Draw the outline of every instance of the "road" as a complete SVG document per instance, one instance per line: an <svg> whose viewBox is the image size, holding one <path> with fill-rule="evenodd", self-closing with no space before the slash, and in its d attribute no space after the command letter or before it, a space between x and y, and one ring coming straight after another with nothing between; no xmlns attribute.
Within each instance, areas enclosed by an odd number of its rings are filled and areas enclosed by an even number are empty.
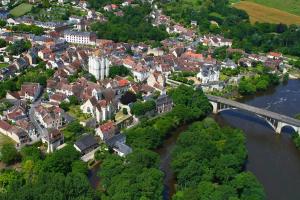
<svg viewBox="0 0 300 200"><path fill-rule="evenodd" d="M38 106L41 102L41 98L42 96L40 95L37 100L30 105L29 114L29 118L30 120L33 124L39 134L39 139L43 138L48 133L47 129L42 127L34 113L34 108Z"/></svg>

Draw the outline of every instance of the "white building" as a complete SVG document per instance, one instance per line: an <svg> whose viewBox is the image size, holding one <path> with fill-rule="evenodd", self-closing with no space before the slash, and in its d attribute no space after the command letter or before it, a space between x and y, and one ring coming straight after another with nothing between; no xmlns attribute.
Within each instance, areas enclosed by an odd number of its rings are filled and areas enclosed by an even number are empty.
<svg viewBox="0 0 300 200"><path fill-rule="evenodd" d="M96 79L99 80L103 80L104 78L109 76L109 68L111 64L111 63L107 57L90 56L89 59L89 64L88 62L89 69L89 73L90 73L95 76Z"/></svg>
<svg viewBox="0 0 300 200"><path fill-rule="evenodd" d="M70 31L65 31L64 34L64 38L67 42L72 43L81 44L90 45L94 45L96 40L96 35L94 33L88 32Z"/></svg>
<svg viewBox="0 0 300 200"><path fill-rule="evenodd" d="M215 82L219 81L220 73L220 67L216 65L210 64L205 64L200 68L200 72L197 74L197 78L200 79L202 84L206 84L211 82Z"/></svg>

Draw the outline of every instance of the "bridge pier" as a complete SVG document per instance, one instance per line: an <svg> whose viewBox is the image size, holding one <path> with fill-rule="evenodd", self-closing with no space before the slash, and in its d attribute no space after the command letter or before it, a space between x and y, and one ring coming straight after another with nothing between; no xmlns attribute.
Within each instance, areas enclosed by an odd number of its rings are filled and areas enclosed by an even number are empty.
<svg viewBox="0 0 300 200"><path fill-rule="evenodd" d="M283 126L282 122L278 122L275 130L276 133L279 134L281 133Z"/></svg>
<svg viewBox="0 0 300 200"><path fill-rule="evenodd" d="M282 122L279 121L277 124L275 131L276 133L280 134L282 132L282 128L286 126L288 126L292 128L293 128L293 129L296 133L300 134L300 127L295 126Z"/></svg>
<svg viewBox="0 0 300 200"><path fill-rule="evenodd" d="M211 104L213 108L213 114L218 114L218 103L210 101Z"/></svg>

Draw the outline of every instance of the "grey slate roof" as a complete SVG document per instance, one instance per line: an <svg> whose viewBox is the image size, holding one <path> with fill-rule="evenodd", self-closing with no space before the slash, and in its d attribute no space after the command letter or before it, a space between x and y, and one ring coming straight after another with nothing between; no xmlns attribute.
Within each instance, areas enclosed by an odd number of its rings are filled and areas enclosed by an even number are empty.
<svg viewBox="0 0 300 200"><path fill-rule="evenodd" d="M98 143L95 138L91 135L87 135L83 137L75 142L75 144L81 151L85 151L85 150L98 145Z"/></svg>

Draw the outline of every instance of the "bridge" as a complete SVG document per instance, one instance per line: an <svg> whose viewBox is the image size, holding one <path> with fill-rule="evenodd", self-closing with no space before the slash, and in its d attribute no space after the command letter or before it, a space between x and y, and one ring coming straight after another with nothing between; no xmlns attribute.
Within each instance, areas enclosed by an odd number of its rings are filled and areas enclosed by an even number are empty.
<svg viewBox="0 0 300 200"><path fill-rule="evenodd" d="M231 100L221 97L211 95L207 95L208 98L213 107L213 113L216 114L222 111L230 109L238 109L253 113L261 118L265 119L268 124L274 129L276 133L281 133L283 127L288 126L293 128L296 133L297 131L299 135L300 133L300 120L270 111L245 104Z"/></svg>

